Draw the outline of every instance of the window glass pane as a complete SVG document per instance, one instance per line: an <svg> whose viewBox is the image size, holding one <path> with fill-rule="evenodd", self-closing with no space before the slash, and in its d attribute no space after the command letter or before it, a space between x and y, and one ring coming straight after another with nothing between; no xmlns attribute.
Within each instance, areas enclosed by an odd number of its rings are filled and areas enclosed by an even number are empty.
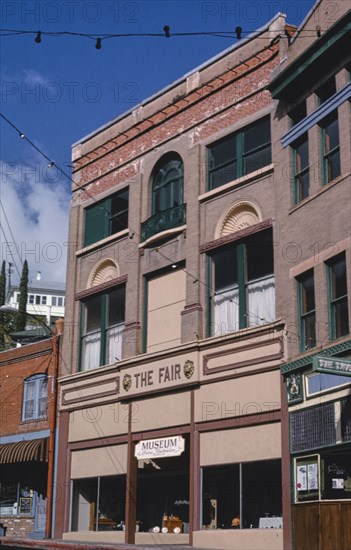
<svg viewBox="0 0 351 550"><path fill-rule="evenodd" d="M278 518L282 518L282 496L281 473L281 460L272 460L247 463L242 464L242 508L243 512L242 525L243 528L257 528L265 522L269 525L274 526L281 526L282 524Z"/></svg>
<svg viewBox="0 0 351 550"><path fill-rule="evenodd" d="M63 299L62 297L58 297L58 307L62 307L63 305Z"/></svg>
<svg viewBox="0 0 351 550"><path fill-rule="evenodd" d="M323 126L325 130L326 136L326 152L330 151L339 145L339 136L338 119L336 113L333 113L323 121Z"/></svg>
<svg viewBox="0 0 351 550"><path fill-rule="evenodd" d="M215 291L231 288L237 284L237 256L236 247L233 243L224 247L214 254L213 253L212 259L214 267L214 287Z"/></svg>
<svg viewBox="0 0 351 550"><path fill-rule="evenodd" d="M34 295L29 295L29 304L34 304Z"/></svg>
<svg viewBox="0 0 351 550"><path fill-rule="evenodd" d="M273 274L274 270L273 265L273 252L272 233L270 229L269 231L260 232L246 239L246 252L247 274L247 280L249 281Z"/></svg>
<svg viewBox="0 0 351 550"><path fill-rule="evenodd" d="M246 155L244 162L244 175L257 170L267 165L271 164L271 148L270 144L265 147L259 150Z"/></svg>
<svg viewBox="0 0 351 550"><path fill-rule="evenodd" d="M336 299L341 297L347 295L346 267L345 259L345 255L343 254L334 259L332 263L330 263L331 274L331 278L332 286L331 284L332 295L332 299Z"/></svg>
<svg viewBox="0 0 351 550"><path fill-rule="evenodd" d="M175 153L171 153L162 158L160 162L155 166L153 177L153 187L152 214L154 215L170 208L174 208L181 205L183 202L183 162Z"/></svg>
<svg viewBox="0 0 351 550"><path fill-rule="evenodd" d="M313 269L305 274L300 278L301 287L302 291L302 298L301 303L302 309L302 313L306 313L315 309L314 288L314 284Z"/></svg>
<svg viewBox="0 0 351 550"><path fill-rule="evenodd" d="M126 476L121 475L119 476L108 476L100 478L99 508L98 511L98 530L101 531L119 530L119 526L123 525L125 521L125 506Z"/></svg>
<svg viewBox="0 0 351 550"><path fill-rule="evenodd" d="M269 117L260 120L245 130L244 131L244 148L245 152L248 152L270 142L270 118Z"/></svg>
<svg viewBox="0 0 351 550"><path fill-rule="evenodd" d="M319 496L319 484L318 461L317 457L305 457L296 461L295 477L296 489L296 500L300 502L314 500L318 500Z"/></svg>
<svg viewBox="0 0 351 550"><path fill-rule="evenodd" d="M308 150L308 138L306 134L305 136L303 136L298 140L294 146L296 153L296 172L298 173L300 172L309 165Z"/></svg>
<svg viewBox="0 0 351 550"><path fill-rule="evenodd" d="M85 209L85 221L84 242L84 246L87 246L102 239L107 236L108 226L109 212L106 206L106 201L100 201L102 202L93 205Z"/></svg>
<svg viewBox="0 0 351 550"><path fill-rule="evenodd" d="M110 326L116 325L124 322L125 312L125 286L119 286L112 291L108 293L108 298L107 302L108 306L108 318L107 325Z"/></svg>
<svg viewBox="0 0 351 550"><path fill-rule="evenodd" d="M231 136L226 138L222 141L210 147L210 168L215 168L235 159L236 157L236 135Z"/></svg>
<svg viewBox="0 0 351 550"><path fill-rule="evenodd" d="M97 494L98 478L92 478L90 479L73 480L72 511L72 523L71 527L72 531L97 531Z"/></svg>
<svg viewBox="0 0 351 550"><path fill-rule="evenodd" d="M210 173L210 186L212 189L218 187L236 179L237 175L237 161L233 161L221 168L217 168Z"/></svg>
<svg viewBox="0 0 351 550"><path fill-rule="evenodd" d="M128 228L128 197L129 193L128 189L123 190L111 198L111 214L110 212L111 220L110 235L118 232Z"/></svg>
<svg viewBox="0 0 351 550"><path fill-rule="evenodd" d="M202 528L211 529L227 529L231 528L233 519L237 517L240 522L240 505L239 464L233 464L229 465L203 468L203 493L202 510Z"/></svg>
<svg viewBox="0 0 351 550"><path fill-rule="evenodd" d="M341 432L342 442L351 442L351 396L349 396L340 400L340 404L341 408ZM350 492L351 490L351 486L349 486Z"/></svg>
<svg viewBox="0 0 351 550"><path fill-rule="evenodd" d="M345 335L349 334L348 317L348 307L347 298L339 301L333 305L334 312L335 332L335 337L338 338Z"/></svg>
<svg viewBox="0 0 351 550"><path fill-rule="evenodd" d="M45 305L46 305L47 301L47 297L46 296L42 296L42 304Z"/></svg>
<svg viewBox="0 0 351 550"><path fill-rule="evenodd" d="M41 296L40 295L36 295L35 298L35 303L36 305L40 305L41 300Z"/></svg>
<svg viewBox="0 0 351 550"><path fill-rule="evenodd" d="M307 384L307 391L308 395L316 394L335 387L349 383L346 377L325 373L320 373L311 375L306 378Z"/></svg>
<svg viewBox="0 0 351 550"><path fill-rule="evenodd" d="M84 304L85 312L85 333L90 333L101 329L101 296L96 296L91 298Z"/></svg>
<svg viewBox="0 0 351 550"><path fill-rule="evenodd" d="M322 455L321 460L322 479L321 498L324 499L350 499L351 493L351 453L350 451L342 453L335 453L327 455Z"/></svg>
<svg viewBox="0 0 351 550"><path fill-rule="evenodd" d="M52 306L56 306L57 300L57 299L54 295L51 299L51 302Z"/></svg>
<svg viewBox="0 0 351 550"><path fill-rule="evenodd" d="M7 515L5 509L11 509L11 514L13 510L13 505L17 502L18 482L6 481L2 480L0 483L0 515Z"/></svg>

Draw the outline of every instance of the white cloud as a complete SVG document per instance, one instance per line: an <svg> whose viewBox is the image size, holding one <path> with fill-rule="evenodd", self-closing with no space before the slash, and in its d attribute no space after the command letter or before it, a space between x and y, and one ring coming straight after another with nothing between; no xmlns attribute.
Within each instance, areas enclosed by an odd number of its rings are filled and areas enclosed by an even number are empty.
<svg viewBox="0 0 351 550"><path fill-rule="evenodd" d="M34 158L31 162L14 164L0 161L1 221L1 260L14 262L21 273L23 261L27 259L29 266L30 278L34 279L37 271L41 271L43 281L55 281L64 282L66 274L67 237L70 196L67 183L55 168L48 169L42 161ZM18 272L14 265L13 281L18 280Z"/></svg>

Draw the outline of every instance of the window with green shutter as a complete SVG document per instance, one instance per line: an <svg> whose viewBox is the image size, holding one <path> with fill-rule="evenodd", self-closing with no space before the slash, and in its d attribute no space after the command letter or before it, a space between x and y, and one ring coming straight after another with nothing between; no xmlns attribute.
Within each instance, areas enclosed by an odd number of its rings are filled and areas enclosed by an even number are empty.
<svg viewBox="0 0 351 550"><path fill-rule="evenodd" d="M126 188L86 208L85 213L84 246L87 246L116 233L128 228L128 188Z"/></svg>

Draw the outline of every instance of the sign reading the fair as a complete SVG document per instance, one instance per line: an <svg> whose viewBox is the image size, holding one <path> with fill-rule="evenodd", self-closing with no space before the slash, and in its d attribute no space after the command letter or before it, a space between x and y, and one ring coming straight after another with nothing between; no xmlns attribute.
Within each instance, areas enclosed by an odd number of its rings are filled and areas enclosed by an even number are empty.
<svg viewBox="0 0 351 550"><path fill-rule="evenodd" d="M184 451L185 447L185 441L183 437L178 435L179 436L173 436L162 438L140 441L135 448L135 456L138 460L143 459L153 459L158 458L173 457L181 455Z"/></svg>
<svg viewBox="0 0 351 550"><path fill-rule="evenodd" d="M351 377L351 361L346 360L338 358L331 358L320 356L314 356L313 359L313 371Z"/></svg>
<svg viewBox="0 0 351 550"><path fill-rule="evenodd" d="M119 386L119 393L122 398L128 398L133 395L138 395L157 392L166 391L170 389L198 383L199 377L197 356L194 353L189 355L168 360L158 360L149 364L149 366L141 365L126 369L125 373L121 372Z"/></svg>

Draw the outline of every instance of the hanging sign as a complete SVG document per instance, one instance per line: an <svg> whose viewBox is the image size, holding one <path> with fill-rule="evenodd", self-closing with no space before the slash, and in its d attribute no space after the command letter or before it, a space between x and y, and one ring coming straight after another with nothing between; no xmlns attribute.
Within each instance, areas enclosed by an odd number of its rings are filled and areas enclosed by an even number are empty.
<svg viewBox="0 0 351 550"><path fill-rule="evenodd" d="M181 455L185 448L185 439L181 436L177 435L163 438L153 439L140 441L135 448L135 456L138 460L143 459L151 459L158 458L173 457Z"/></svg>
<svg viewBox="0 0 351 550"><path fill-rule="evenodd" d="M322 356L314 356L313 359L313 371L351 377L351 361L338 358L330 358Z"/></svg>

